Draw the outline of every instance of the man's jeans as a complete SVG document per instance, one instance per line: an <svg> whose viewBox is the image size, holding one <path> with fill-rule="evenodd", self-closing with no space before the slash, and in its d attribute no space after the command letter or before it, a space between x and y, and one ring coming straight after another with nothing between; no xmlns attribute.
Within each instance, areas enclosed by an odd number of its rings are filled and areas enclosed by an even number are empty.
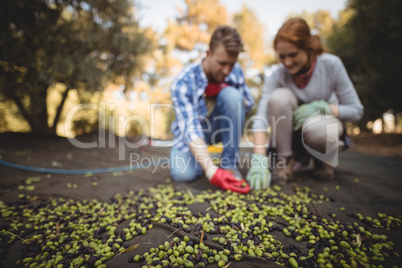
<svg viewBox="0 0 402 268"><path fill-rule="evenodd" d="M207 121L210 125L204 130L205 142L208 144L215 144L221 142L224 148L221 157L220 166L225 169L230 169L237 168L239 145L245 118L245 112L243 102L243 96L239 90L233 87L226 87L220 91L217 97L217 101L213 111ZM195 179L203 173L200 165L196 162L195 158L190 151L182 152L173 147L170 153L170 163L171 173L175 181L190 181Z"/></svg>

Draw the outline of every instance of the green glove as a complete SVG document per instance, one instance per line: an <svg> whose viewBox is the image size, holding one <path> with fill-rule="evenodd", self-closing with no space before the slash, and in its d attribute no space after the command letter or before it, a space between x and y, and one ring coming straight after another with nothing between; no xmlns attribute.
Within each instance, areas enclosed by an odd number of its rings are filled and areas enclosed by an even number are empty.
<svg viewBox="0 0 402 268"><path fill-rule="evenodd" d="M247 175L246 180L247 180L249 184L251 189L259 190L262 189L269 187L271 182L271 175L268 168L269 168L269 162L268 157L265 156L260 154L252 154L251 167L248 172Z"/></svg>
<svg viewBox="0 0 402 268"><path fill-rule="evenodd" d="M293 116L293 127L294 131L299 130L303 125L308 118L313 114L319 110L321 114L325 113L326 114L332 114L332 110L327 102L323 100L318 100L320 101L313 101L313 102L301 105L294 111Z"/></svg>

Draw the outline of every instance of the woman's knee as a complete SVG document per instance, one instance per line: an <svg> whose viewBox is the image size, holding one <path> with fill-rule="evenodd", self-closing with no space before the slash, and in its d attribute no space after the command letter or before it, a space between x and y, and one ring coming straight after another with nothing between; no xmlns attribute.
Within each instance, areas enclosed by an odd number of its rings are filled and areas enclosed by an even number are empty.
<svg viewBox="0 0 402 268"><path fill-rule="evenodd" d="M330 148L326 148L330 145L335 148L333 144L339 143L339 139L342 133L342 125L340 121L336 117L328 116L323 117L321 116L315 116L310 118L304 123L302 131L303 131L303 142L311 148L322 153L326 152Z"/></svg>
<svg viewBox="0 0 402 268"><path fill-rule="evenodd" d="M294 109L297 105L297 101L296 98L292 92L289 89L285 88L279 88L275 90L274 90L271 95L268 101L268 107L273 105L282 107L290 105L295 106Z"/></svg>

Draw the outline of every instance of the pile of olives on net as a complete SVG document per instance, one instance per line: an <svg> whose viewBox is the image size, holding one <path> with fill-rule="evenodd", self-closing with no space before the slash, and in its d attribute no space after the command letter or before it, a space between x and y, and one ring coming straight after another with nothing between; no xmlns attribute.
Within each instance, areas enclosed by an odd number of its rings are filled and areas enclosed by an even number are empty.
<svg viewBox="0 0 402 268"><path fill-rule="evenodd" d="M315 211L316 204L323 202L333 202L334 200L321 194L312 193L308 187L294 187L293 194L286 194L277 186L243 195L228 191L210 190L194 195L189 191L177 191L171 184L158 186L147 190L131 191L125 196L118 194L108 202L93 200L52 199L39 201L29 196L21 195L18 201L7 203L0 202L1 219L0 224L0 258L4 259L12 245L18 241L22 243L22 257L16 262L16 267L106 267L108 260L119 254L130 254L129 264L135 263L141 267L201 267L212 264L227 268L233 262L254 258L290 267L382 267L387 259L399 257L392 242L386 235L374 233L374 228L395 229L400 228L401 218L379 213L375 219L360 214L349 213L350 217L361 222L341 223L333 212L326 218ZM143 254L136 254L135 249L130 249L127 242L137 236L144 235L157 223L169 225L177 229L164 242ZM189 207L200 206L209 207L198 213L193 213Z"/></svg>

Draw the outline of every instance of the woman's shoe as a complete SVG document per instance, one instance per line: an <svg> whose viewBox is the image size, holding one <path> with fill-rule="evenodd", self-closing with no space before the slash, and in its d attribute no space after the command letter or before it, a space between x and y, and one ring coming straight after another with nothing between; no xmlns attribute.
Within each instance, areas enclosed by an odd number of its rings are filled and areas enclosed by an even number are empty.
<svg viewBox="0 0 402 268"><path fill-rule="evenodd" d="M314 159L314 168L313 179L319 181L323 181L323 182L332 180L333 178L334 180L334 171L333 167L328 164L318 160L319 159Z"/></svg>
<svg viewBox="0 0 402 268"><path fill-rule="evenodd" d="M293 180L293 173L295 162L295 160L293 156L291 156L286 158L284 166L283 167L281 163L278 163L272 172L272 183L277 184L285 184L290 181Z"/></svg>

